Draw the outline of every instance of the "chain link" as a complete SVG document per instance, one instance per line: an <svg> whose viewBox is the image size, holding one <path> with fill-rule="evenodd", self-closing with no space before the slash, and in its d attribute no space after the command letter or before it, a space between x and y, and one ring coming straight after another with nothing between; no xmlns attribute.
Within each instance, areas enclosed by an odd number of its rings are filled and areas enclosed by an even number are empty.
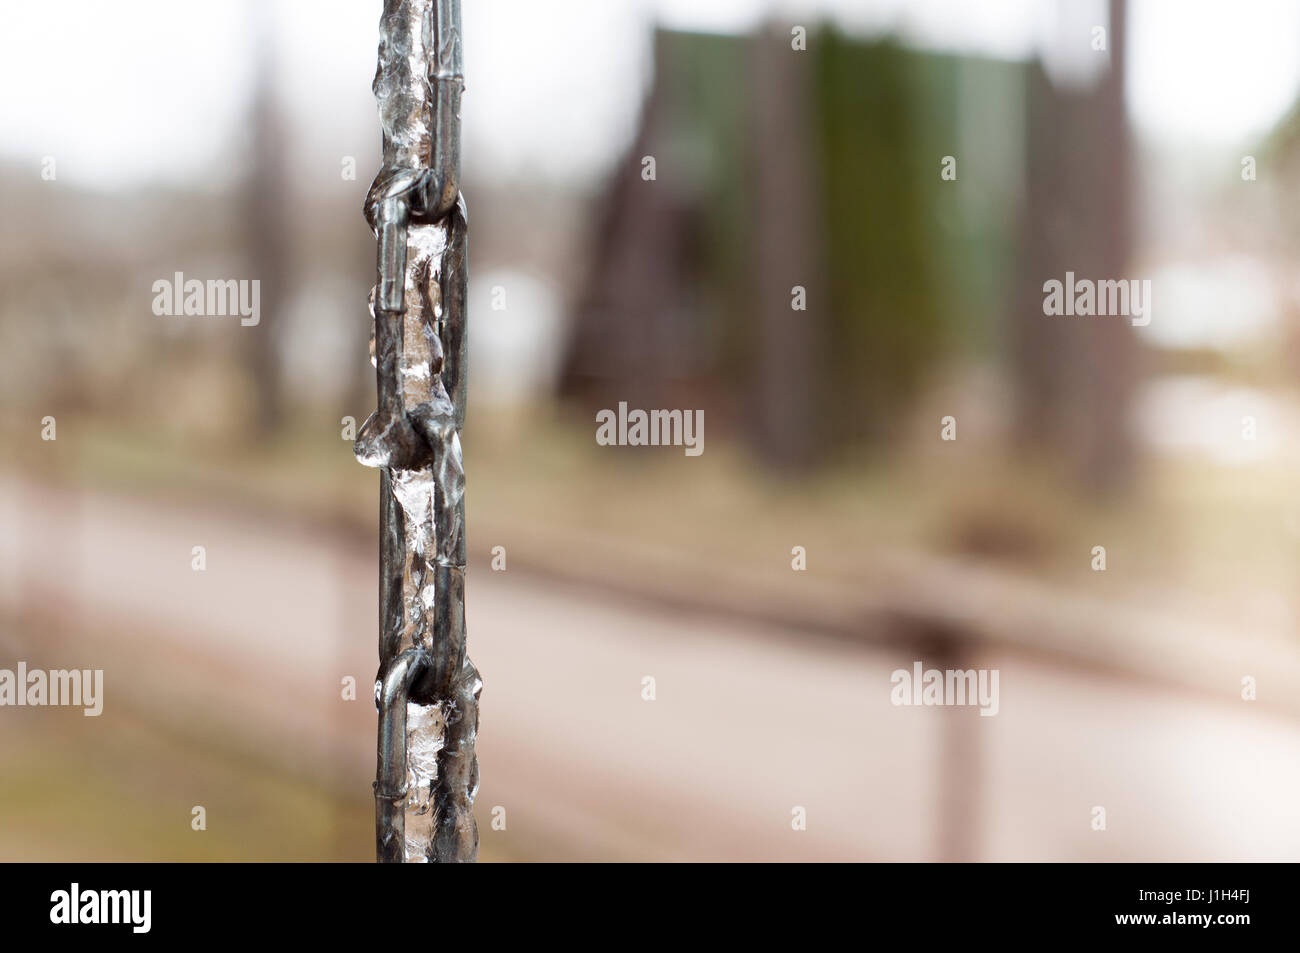
<svg viewBox="0 0 1300 953"><path fill-rule="evenodd" d="M375 687L379 721L375 790L378 861L474 861L479 839L472 809L479 781L474 747L482 682L465 649L464 594L464 475L459 436L465 417L467 217L459 186L459 113L463 82L459 0L385 0L374 88L383 129L383 166L367 194L364 214L378 241L378 281L372 293L378 408L361 428L354 450L360 463L381 468L379 668Z"/></svg>

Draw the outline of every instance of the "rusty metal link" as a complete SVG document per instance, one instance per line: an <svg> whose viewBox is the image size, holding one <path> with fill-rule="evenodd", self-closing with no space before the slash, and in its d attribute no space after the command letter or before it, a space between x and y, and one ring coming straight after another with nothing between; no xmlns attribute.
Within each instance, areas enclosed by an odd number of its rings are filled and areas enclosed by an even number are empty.
<svg viewBox="0 0 1300 953"><path fill-rule="evenodd" d="M378 861L474 861L479 837L471 810L479 779L474 749L481 679L465 652L464 595L464 475L459 436L465 418L467 217L459 186L459 112L463 82L459 0L385 0L374 88L383 129L384 164L367 194L363 212L377 239L377 283L372 296L378 406L357 435L355 455L365 465L381 468L380 631L376 702L379 712L376 783L376 840Z"/></svg>

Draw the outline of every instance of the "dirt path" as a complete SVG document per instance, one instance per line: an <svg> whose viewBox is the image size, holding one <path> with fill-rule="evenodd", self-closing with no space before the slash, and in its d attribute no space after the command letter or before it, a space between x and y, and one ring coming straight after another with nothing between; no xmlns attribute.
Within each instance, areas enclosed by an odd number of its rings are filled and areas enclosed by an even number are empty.
<svg viewBox="0 0 1300 953"><path fill-rule="evenodd" d="M529 574L474 566L468 584L469 644L484 677L479 812L485 856L677 859L930 859L945 855L997 859L1300 859L1300 724L1288 719L1095 674L1079 674L1027 657L982 655L963 664L1000 670L999 716L980 719L974 710L893 707L889 673L915 660L901 650L849 645L793 629L634 601ZM107 726L115 704L264 753L283 754L297 769L345 789L369 790L375 717L368 697L375 664L375 551L355 539L225 509L38 487L0 478L0 608L8 615L56 619L39 646L49 665L105 668ZM357 701L340 699L343 677L357 678ZM1095 804L1107 808L1107 831L1089 826ZM806 810L807 831L791 830L794 808ZM495 806L506 808L506 831L490 826ZM645 676L655 678L655 701L641 698ZM194 546L204 546L205 570L192 569Z"/></svg>

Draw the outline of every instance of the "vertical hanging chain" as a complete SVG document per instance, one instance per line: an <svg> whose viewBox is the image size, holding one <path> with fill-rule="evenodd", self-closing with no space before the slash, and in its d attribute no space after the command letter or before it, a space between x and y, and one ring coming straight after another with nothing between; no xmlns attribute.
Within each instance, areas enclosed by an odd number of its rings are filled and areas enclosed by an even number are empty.
<svg viewBox="0 0 1300 953"><path fill-rule="evenodd" d="M464 591L464 476L459 436L465 417L467 237L466 208L459 189L459 113L463 82L459 0L384 0L377 70L373 85L383 131L383 166L366 196L365 215L378 241L378 281L370 296L379 409L363 425L354 448L359 462L381 469L380 530L380 664L375 687L379 722L375 789L377 859L381 862L475 860L479 838L471 807L479 784L474 748L481 681L465 650Z"/></svg>

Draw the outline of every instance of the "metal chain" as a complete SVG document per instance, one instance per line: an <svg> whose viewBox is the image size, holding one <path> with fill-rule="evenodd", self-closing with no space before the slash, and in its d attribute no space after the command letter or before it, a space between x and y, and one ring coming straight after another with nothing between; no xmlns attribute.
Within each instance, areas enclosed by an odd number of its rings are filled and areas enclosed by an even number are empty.
<svg viewBox="0 0 1300 953"><path fill-rule="evenodd" d="M467 217L459 186L459 113L463 82L459 0L385 0L374 88L383 131L383 166L366 196L365 215L378 240L378 282L370 297L379 408L362 427L354 448L360 463L381 469L379 668L375 687L379 721L375 790L377 859L381 862L476 860L478 837L472 806L479 782L474 748L481 681L465 650L464 593L464 476L459 436L465 418Z"/></svg>

